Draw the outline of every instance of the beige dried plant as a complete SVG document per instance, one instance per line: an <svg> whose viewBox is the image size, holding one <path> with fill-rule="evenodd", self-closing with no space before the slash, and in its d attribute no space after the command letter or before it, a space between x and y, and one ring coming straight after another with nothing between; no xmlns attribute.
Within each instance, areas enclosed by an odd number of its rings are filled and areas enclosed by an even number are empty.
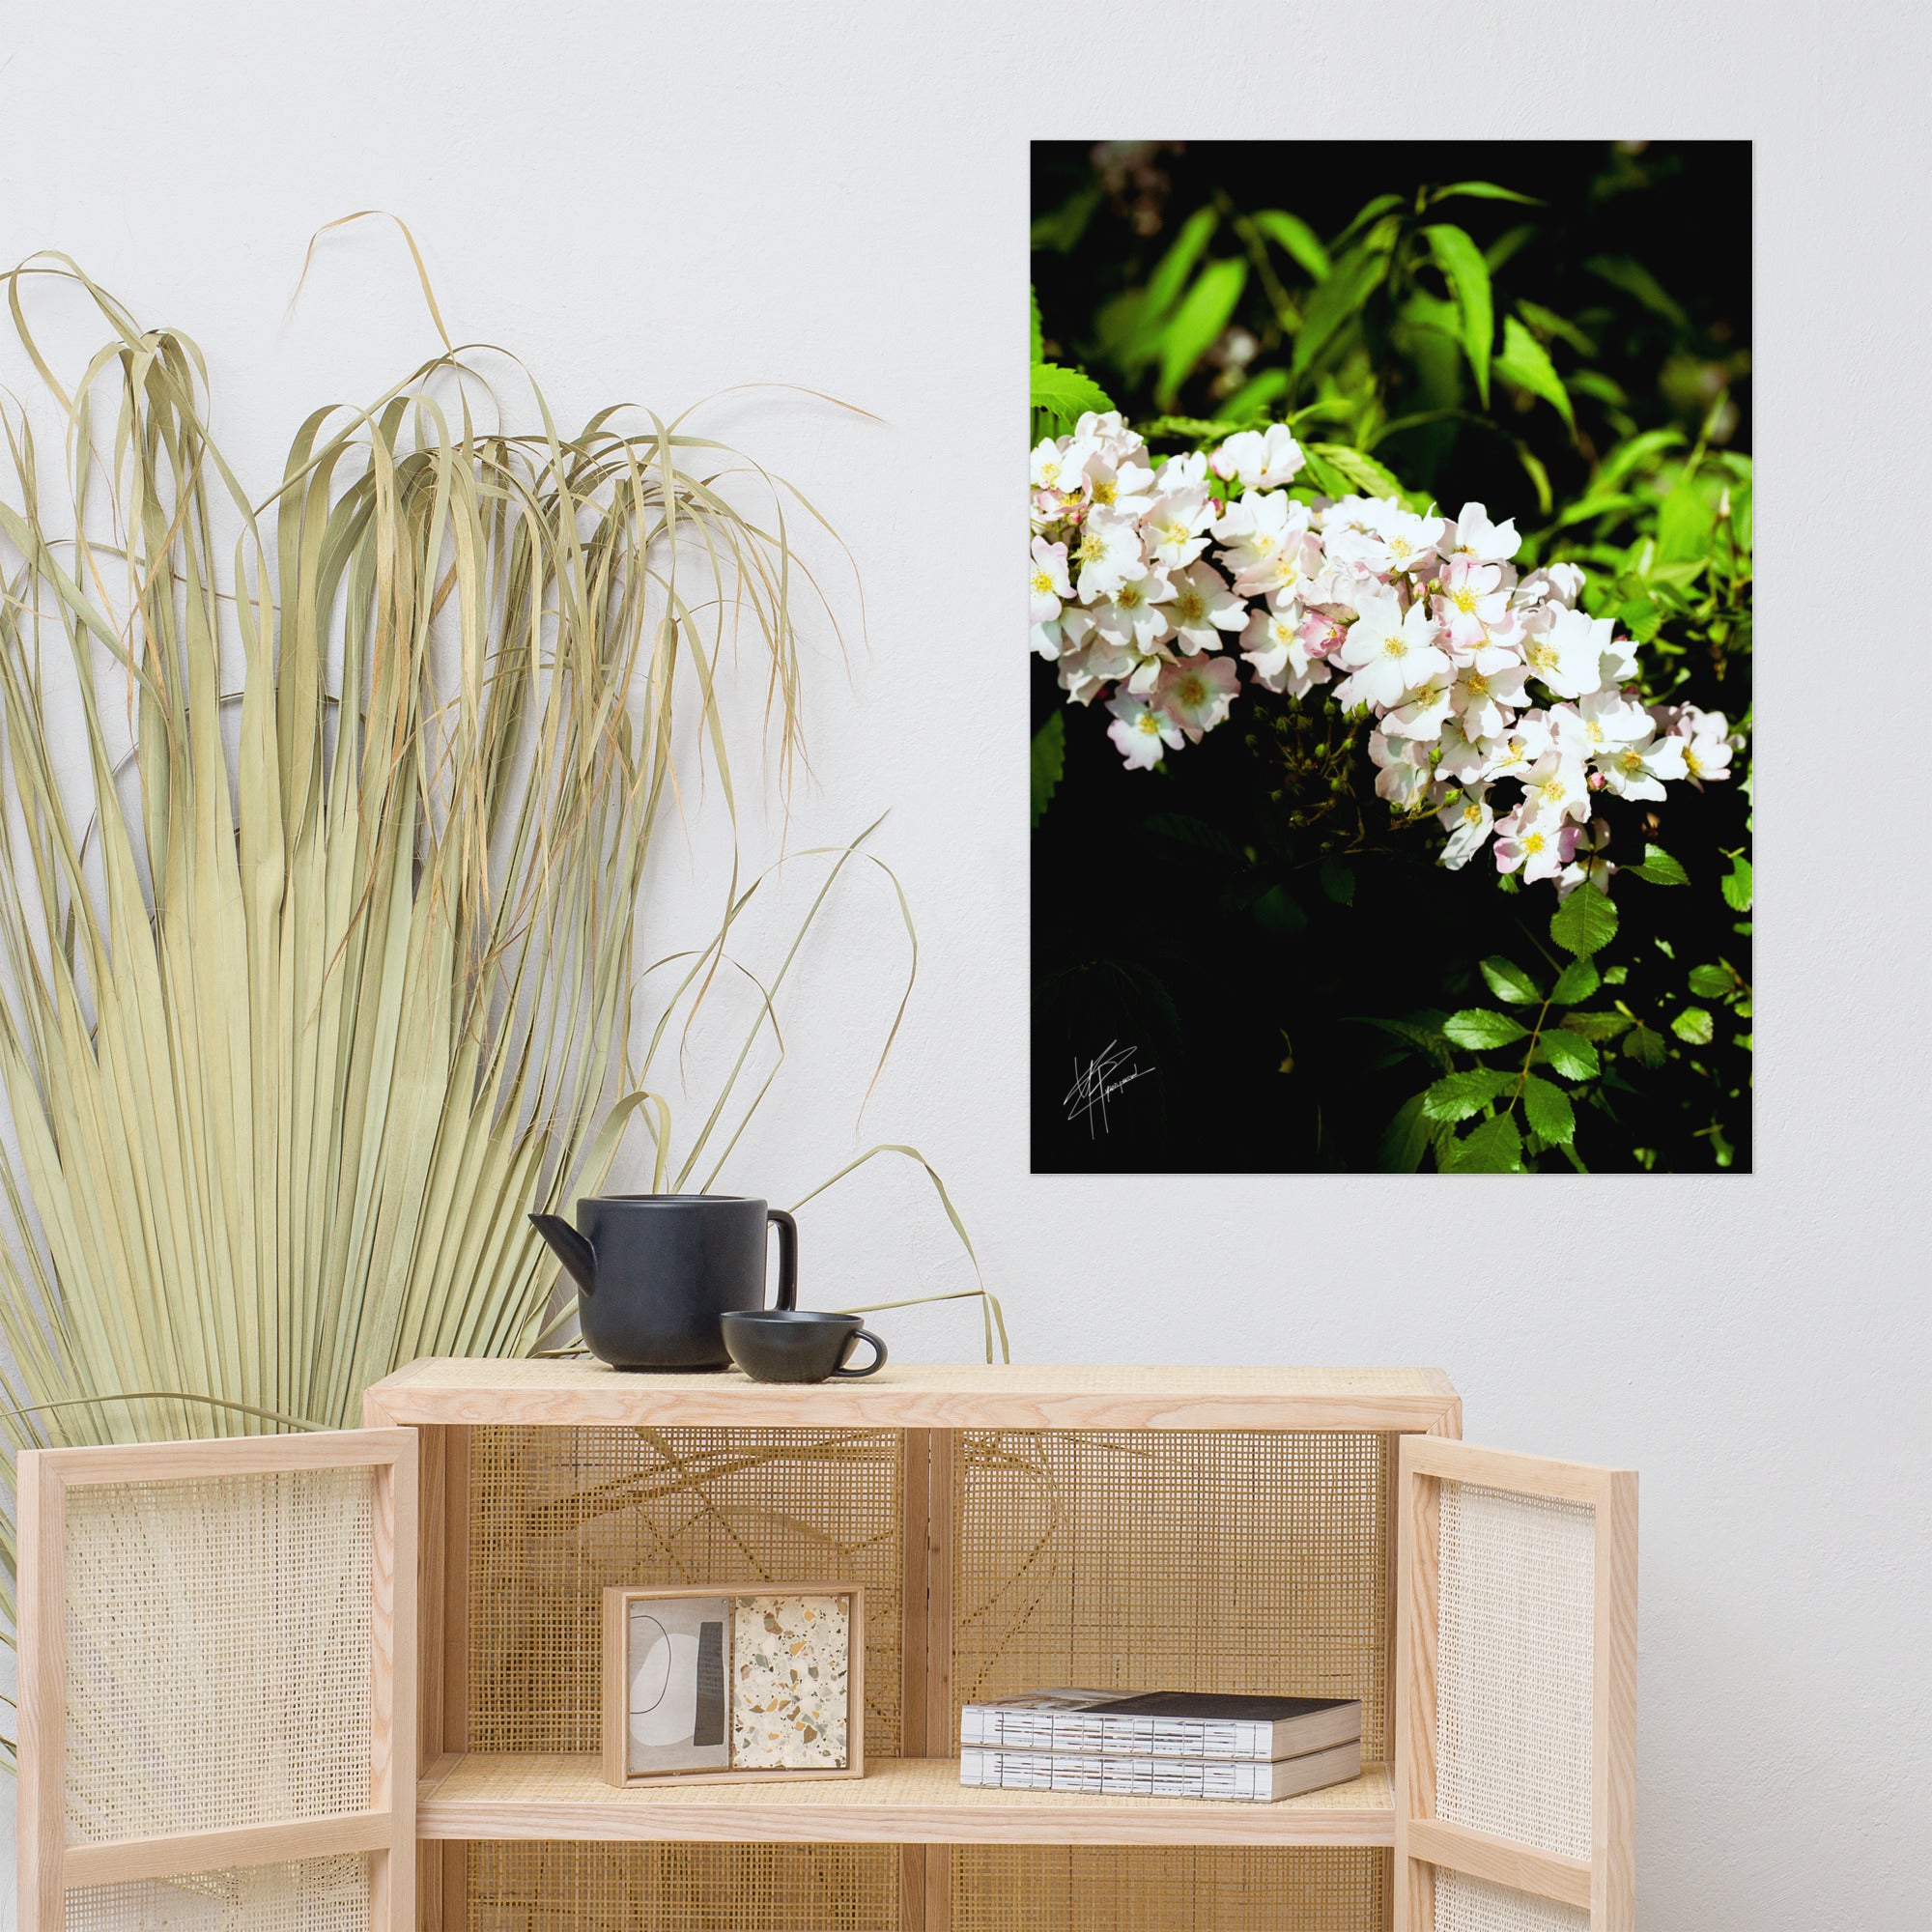
<svg viewBox="0 0 1932 1932"><path fill-rule="evenodd" d="M523 1354L559 1339L545 1318L556 1269L524 1217L598 1186L634 1114L655 1139L655 1185L708 1184L768 1087L780 1041L772 1001L803 940L756 988L757 1014L690 1145L674 1150L669 1107L628 1062L638 907L653 845L692 804L679 748L735 822L724 670L735 652L757 653L765 750L781 786L801 756L797 599L817 593L787 540L786 506L816 516L797 494L678 420L607 410L566 435L529 384L530 434L506 434L483 370L504 361L451 345L367 409L317 410L297 434L279 488L254 501L210 437L208 369L188 337L145 327L65 256L38 256L6 278L14 328L66 428L59 451L41 449L20 407L4 411L13 487L0 495L0 1075L16 1153L1 1163L0 1339L13 1365L0 1404L12 1446L356 1423L364 1386L419 1354ZM27 319L47 276L84 292L107 326L107 342L71 389L57 380ZM681 959L649 1056L729 968L733 928L761 881L740 882L735 855L712 941ZM761 490L762 521L726 496L726 471ZM828 891L858 844L826 857ZM4 1526L8 1625L15 1550Z"/></svg>

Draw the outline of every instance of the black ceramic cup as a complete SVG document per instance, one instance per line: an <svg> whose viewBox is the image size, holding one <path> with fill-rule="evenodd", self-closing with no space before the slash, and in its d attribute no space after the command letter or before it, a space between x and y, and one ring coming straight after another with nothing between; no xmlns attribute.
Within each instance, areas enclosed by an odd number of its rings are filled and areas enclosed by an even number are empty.
<svg viewBox="0 0 1932 1932"><path fill-rule="evenodd" d="M724 1343L733 1362L750 1378L764 1382L817 1383L833 1377L861 1378L874 1374L887 1361L886 1344L862 1325L859 1316L838 1313L769 1309L728 1312L721 1318ZM872 1344L874 1358L864 1368L854 1370L843 1365L860 1340Z"/></svg>

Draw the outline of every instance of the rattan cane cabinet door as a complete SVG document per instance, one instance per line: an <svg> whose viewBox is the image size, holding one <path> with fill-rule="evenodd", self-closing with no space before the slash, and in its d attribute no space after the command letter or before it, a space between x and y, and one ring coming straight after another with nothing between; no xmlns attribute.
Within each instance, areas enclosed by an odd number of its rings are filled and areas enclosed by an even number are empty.
<svg viewBox="0 0 1932 1932"><path fill-rule="evenodd" d="M1404 1436L1399 1468L1395 1906L1396 1932L1634 1932L1634 1850L1636 1566L1635 1472L1513 1455L1437 1437Z"/></svg>
<svg viewBox="0 0 1932 1932"><path fill-rule="evenodd" d="M25 1452L19 1457L19 1873L21 1932L410 1932L414 1920L416 1432L406 1428Z"/></svg>

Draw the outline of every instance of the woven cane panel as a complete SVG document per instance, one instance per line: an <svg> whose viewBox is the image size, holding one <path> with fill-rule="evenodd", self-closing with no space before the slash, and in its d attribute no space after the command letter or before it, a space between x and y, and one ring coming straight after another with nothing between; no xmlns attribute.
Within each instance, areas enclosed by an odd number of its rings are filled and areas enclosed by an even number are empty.
<svg viewBox="0 0 1932 1932"><path fill-rule="evenodd" d="M898 1432L772 1429L553 1427L544 1429L480 1428L472 1432L469 1743L474 1752L583 1753L599 1749L602 1591L609 1585L856 1582L865 1589L867 1754L894 1756L899 1742L902 1438Z"/></svg>
<svg viewBox="0 0 1932 1932"><path fill-rule="evenodd" d="M1177 1848L960 1847L954 1849L952 1932L1370 1932L1385 1924L1390 1877L1387 1853L1352 1848Z"/></svg>
<svg viewBox="0 0 1932 1932"><path fill-rule="evenodd" d="M520 1841L475 1843L468 1848L467 1932L897 1932L900 1854L895 1846L651 1844Z"/></svg>
<svg viewBox="0 0 1932 1932"><path fill-rule="evenodd" d="M1436 1812L1440 1817L1550 1852L1587 1860L1590 1852L1594 1638L1594 1510L1588 1505L1444 1481L1440 1487L1440 1562L1437 1663Z"/></svg>
<svg viewBox="0 0 1932 1932"><path fill-rule="evenodd" d="M365 1857L345 1856L72 1889L66 1897L65 1932L366 1932L369 1922L369 1874Z"/></svg>
<svg viewBox="0 0 1932 1932"><path fill-rule="evenodd" d="M308 1818L365 1808L370 1804L373 1472L357 1467L71 1488L67 1498L66 1648L66 1813L70 1840L92 1841Z"/></svg>
<svg viewBox="0 0 1932 1932"><path fill-rule="evenodd" d="M955 1458L954 1731L958 1703L1059 1685L1344 1696L1363 1700L1363 1758L1387 1758L1388 1517L1394 1438L1371 1432L961 1432Z"/></svg>
<svg viewBox="0 0 1932 1932"><path fill-rule="evenodd" d="M1521 1892L1440 1867L1435 1874L1435 1932L1588 1932L1588 1913L1560 1902Z"/></svg>

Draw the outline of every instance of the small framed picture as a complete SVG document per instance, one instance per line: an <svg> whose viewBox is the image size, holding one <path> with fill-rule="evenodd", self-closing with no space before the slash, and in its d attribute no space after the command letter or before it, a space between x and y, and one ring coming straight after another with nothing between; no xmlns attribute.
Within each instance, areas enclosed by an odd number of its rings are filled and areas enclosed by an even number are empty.
<svg viewBox="0 0 1932 1932"><path fill-rule="evenodd" d="M615 1785L719 1778L752 1781L863 1776L863 1590L855 1584L809 1583L779 1586L608 1587L604 1593L602 1732L604 1776Z"/></svg>

